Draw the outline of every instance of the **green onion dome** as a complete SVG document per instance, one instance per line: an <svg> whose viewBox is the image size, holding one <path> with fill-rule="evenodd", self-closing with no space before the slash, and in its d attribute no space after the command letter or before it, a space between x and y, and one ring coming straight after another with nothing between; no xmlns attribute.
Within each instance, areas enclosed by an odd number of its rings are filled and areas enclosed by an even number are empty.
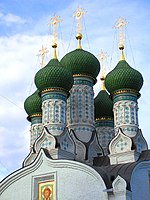
<svg viewBox="0 0 150 200"><path fill-rule="evenodd" d="M92 77L94 80L94 82L96 82L96 78L100 70L100 64L97 58L92 54L91 53L80 48L79 48L75 50L70 52L63 57L60 62L63 66L71 71L73 76L80 75L84 75Z"/></svg>
<svg viewBox="0 0 150 200"><path fill-rule="evenodd" d="M49 63L43 68L38 71L35 76L35 83L40 92L50 89L60 89L64 90L68 93L71 88L73 84L73 78L70 71L62 66L58 60L57 58L52 58Z"/></svg>
<svg viewBox="0 0 150 200"><path fill-rule="evenodd" d="M97 118L97 120L102 118L105 119L111 119L109 118L113 119L113 103L109 96L109 94L105 91L107 90L101 90L98 94L94 100L95 112L95 121Z"/></svg>
<svg viewBox="0 0 150 200"><path fill-rule="evenodd" d="M132 90L138 94L143 84L143 78L140 72L139 72L131 67L130 66L125 60L120 60L115 68L109 73L107 75L105 79L105 86L107 90L108 90L110 94L113 94L117 92L117 91L124 90Z"/></svg>
<svg viewBox="0 0 150 200"><path fill-rule="evenodd" d="M42 102L40 97L38 93L40 92L37 90L25 100L24 104L24 108L27 114L28 114L28 118L30 122L30 118L36 116L42 116L42 111L41 106L42 108Z"/></svg>

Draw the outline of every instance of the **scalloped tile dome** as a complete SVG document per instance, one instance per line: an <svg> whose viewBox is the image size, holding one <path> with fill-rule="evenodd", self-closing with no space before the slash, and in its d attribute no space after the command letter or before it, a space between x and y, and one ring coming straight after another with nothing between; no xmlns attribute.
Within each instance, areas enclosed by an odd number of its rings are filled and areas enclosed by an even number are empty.
<svg viewBox="0 0 150 200"><path fill-rule="evenodd" d="M41 110L42 104L42 102L40 96L38 95L39 91L37 90L25 100L24 104L24 108L27 114L30 116L34 114L42 114L42 108Z"/></svg>
<svg viewBox="0 0 150 200"><path fill-rule="evenodd" d="M72 75L79 74L87 75L93 77L95 80L100 70L100 64L98 60L94 55L89 52L82 49L77 49L75 50L70 52L63 57L60 62L65 68L69 69L72 73Z"/></svg>
<svg viewBox="0 0 150 200"><path fill-rule="evenodd" d="M109 73L107 75L105 79L105 86L106 88L111 94L119 90L126 89L131 89L136 91L139 92L143 84L143 78L140 72L139 72L131 67L130 66L124 59L123 61L119 61L116 67Z"/></svg>
<svg viewBox="0 0 150 200"><path fill-rule="evenodd" d="M113 102L110 98L108 93L104 90L101 90L98 94L94 100L95 112L95 119L98 118L105 117L109 117L113 118Z"/></svg>
<svg viewBox="0 0 150 200"><path fill-rule="evenodd" d="M51 88L60 88L65 90L68 91L70 90L73 84L73 78L71 72L67 69L63 67L57 59L51 59L49 63L43 68L38 71L35 76L35 83L40 92L46 89Z"/></svg>

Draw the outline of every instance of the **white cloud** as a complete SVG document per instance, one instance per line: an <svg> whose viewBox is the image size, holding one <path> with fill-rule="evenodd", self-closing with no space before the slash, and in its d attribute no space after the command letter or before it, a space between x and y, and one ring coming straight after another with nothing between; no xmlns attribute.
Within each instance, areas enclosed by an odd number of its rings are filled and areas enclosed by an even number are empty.
<svg viewBox="0 0 150 200"><path fill-rule="evenodd" d="M6 25L17 24L22 24L26 23L26 20L22 18L21 17L11 13L3 14L5 13L0 12L0 23L2 23Z"/></svg>
<svg viewBox="0 0 150 200"><path fill-rule="evenodd" d="M22 24L26 22L25 20L20 17L10 13L6 14L8 15L3 16L3 20L7 22L5 23L15 23Z"/></svg>

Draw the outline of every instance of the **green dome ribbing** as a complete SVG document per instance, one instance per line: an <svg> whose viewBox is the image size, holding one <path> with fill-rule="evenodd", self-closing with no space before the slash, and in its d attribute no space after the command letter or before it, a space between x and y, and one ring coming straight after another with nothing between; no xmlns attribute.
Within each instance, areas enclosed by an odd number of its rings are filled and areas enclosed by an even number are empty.
<svg viewBox="0 0 150 200"><path fill-rule="evenodd" d="M143 78L141 74L141 73L129 66L129 64L124 60L120 61L119 62L115 68L109 73L107 75L105 79L105 86L109 92L111 94L117 91L125 89L129 89L134 90L137 92L139 92L143 84Z"/></svg>
<svg viewBox="0 0 150 200"><path fill-rule="evenodd" d="M100 64L97 58L92 54L87 51L86 51L82 49L77 49L71 52L70 52L63 57L60 62L61 62L61 64L72 72L72 75L80 74L81 75L87 75L93 77L95 80L100 70Z"/></svg>
<svg viewBox="0 0 150 200"><path fill-rule="evenodd" d="M36 91L25 100L24 104L24 108L26 112L29 116L30 119L30 116L38 114L42 114L42 108L41 110L42 104L42 103L41 99L38 94L39 91L38 90Z"/></svg>
<svg viewBox="0 0 150 200"><path fill-rule="evenodd" d="M68 91L70 90L73 84L73 78L70 71L63 67L57 59L51 59L49 63L43 68L38 71L35 76L35 83L40 92L41 92L46 89L53 88L60 88L65 90Z"/></svg>
<svg viewBox="0 0 150 200"><path fill-rule="evenodd" d="M102 118L113 118L113 103L109 96L109 95L105 90L101 90L98 94L94 100L95 112L95 119Z"/></svg>

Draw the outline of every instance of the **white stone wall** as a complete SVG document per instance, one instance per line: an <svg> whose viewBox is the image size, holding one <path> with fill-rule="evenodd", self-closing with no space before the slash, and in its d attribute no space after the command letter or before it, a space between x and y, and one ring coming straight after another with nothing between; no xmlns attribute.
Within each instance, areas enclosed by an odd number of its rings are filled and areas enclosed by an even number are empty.
<svg viewBox="0 0 150 200"><path fill-rule="evenodd" d="M122 129L124 133L125 134L130 137L134 137L136 135L138 128L138 106L137 102L129 100L121 100L123 101L118 101L114 103L113 109L114 115L114 123L115 131L117 134L118 128L122 128Z"/></svg>
<svg viewBox="0 0 150 200"><path fill-rule="evenodd" d="M34 162L34 168L33 165L27 166L26 170L22 170L22 172L17 172L13 175L12 175L3 182L1 188L3 192L0 196L0 200L14 200L18 199L25 200L38 200L33 198L34 188L35 190L34 184L34 180L38 177L42 177L50 175L54 175L55 179L56 187L56 198L53 200L92 200L90 199L97 200L108 200L107 192L103 191L106 190L105 184L103 180L100 176L95 170L88 166L75 161L59 160L50 160L44 156L40 154L36 160L39 161L35 164Z"/></svg>

